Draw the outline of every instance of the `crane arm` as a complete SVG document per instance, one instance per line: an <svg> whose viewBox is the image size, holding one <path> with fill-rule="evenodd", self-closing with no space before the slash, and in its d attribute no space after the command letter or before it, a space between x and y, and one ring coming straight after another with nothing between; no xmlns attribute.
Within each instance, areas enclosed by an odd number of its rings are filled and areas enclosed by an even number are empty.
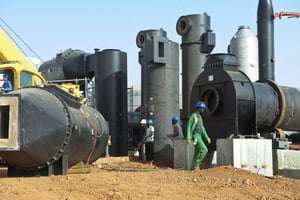
<svg viewBox="0 0 300 200"><path fill-rule="evenodd" d="M7 62L12 61L16 61L20 63L23 67L31 69L35 67L33 65L23 53L16 45L13 41L3 29L4 28L0 27L0 61Z"/></svg>
<svg viewBox="0 0 300 200"><path fill-rule="evenodd" d="M281 13L276 13L274 16L274 20L278 17L280 20L283 16L294 17L299 18L300 16L300 12L279 12Z"/></svg>

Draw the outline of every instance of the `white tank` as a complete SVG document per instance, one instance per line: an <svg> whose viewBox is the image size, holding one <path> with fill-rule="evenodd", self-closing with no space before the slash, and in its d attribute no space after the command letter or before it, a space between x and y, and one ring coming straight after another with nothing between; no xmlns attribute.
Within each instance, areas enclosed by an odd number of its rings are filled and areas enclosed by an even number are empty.
<svg viewBox="0 0 300 200"><path fill-rule="evenodd" d="M253 83L259 79L258 72L258 40L256 36L250 31L250 27L245 25L239 27L238 30L231 40L228 49L228 53L233 54L236 56L237 60L240 65L239 70L245 73Z"/></svg>

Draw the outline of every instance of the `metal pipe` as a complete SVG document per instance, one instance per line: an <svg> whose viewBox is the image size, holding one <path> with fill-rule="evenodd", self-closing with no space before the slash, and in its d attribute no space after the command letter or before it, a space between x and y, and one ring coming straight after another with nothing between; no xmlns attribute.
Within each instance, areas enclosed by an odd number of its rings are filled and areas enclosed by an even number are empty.
<svg viewBox="0 0 300 200"><path fill-rule="evenodd" d="M190 109L190 99L191 95L192 87L195 81L199 74L203 71L203 67L206 60L206 56L212 51L215 45L215 34L211 32L210 25L210 15L209 17L206 12L202 14L182 16L178 20L176 26L177 33L182 36L182 41L181 45L182 53L182 117L184 130L188 118L191 112Z"/></svg>
<svg viewBox="0 0 300 200"><path fill-rule="evenodd" d="M258 8L257 13L257 30L258 36L259 58L259 80L275 80L274 69L275 58L274 53L274 14L272 2L271 0L259 0Z"/></svg>

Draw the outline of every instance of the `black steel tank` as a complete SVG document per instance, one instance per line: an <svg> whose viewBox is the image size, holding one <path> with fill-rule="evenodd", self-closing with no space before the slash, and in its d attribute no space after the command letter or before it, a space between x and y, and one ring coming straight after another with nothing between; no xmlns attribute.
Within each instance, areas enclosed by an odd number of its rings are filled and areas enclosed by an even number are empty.
<svg viewBox="0 0 300 200"><path fill-rule="evenodd" d="M65 174L67 168L76 164L82 161L87 164L92 163L105 154L108 137L108 126L106 121L98 111L90 107L80 104L78 99L70 95L63 90L53 85L30 88L25 88L11 92L0 97L1 128L0 153L0 157L8 163L10 172L14 175L25 175L31 172L36 172L40 175Z"/></svg>
<svg viewBox="0 0 300 200"><path fill-rule="evenodd" d="M141 89L142 97L141 101L142 107L142 118L153 120L155 129L154 156L154 160L167 159L173 159L172 141L167 136L167 134L171 133L173 129L172 128L171 119L173 115L179 116L179 47L177 43L170 41L167 37L167 33L162 29L158 30L146 30L138 32L136 39L137 46L141 49L139 52L139 62L142 68L142 76Z"/></svg>
<svg viewBox="0 0 300 200"><path fill-rule="evenodd" d="M141 127L140 123L141 117L141 113L139 112L128 112L128 137L129 149L135 147L137 147L138 143L138 142L142 140L140 132L140 127Z"/></svg>
<svg viewBox="0 0 300 200"><path fill-rule="evenodd" d="M263 81L251 82L248 76L242 72L238 70L238 63L234 55L226 54L213 54L208 56L208 59L205 65L205 69L197 78L192 90L191 105L191 109L195 109L192 106L199 100L203 100L207 105L207 110L204 116L204 121L206 129L212 140L211 148L215 148L216 139L221 138L226 138L230 136L247 135L254 135L258 133L271 133L277 128L290 131L300 131L300 103L300 93L299 89L295 88L279 86L276 82L269 80Z"/></svg>
<svg viewBox="0 0 300 200"><path fill-rule="evenodd" d="M97 66L95 68L95 85L96 107L103 115L109 122L109 132L111 139L111 145L109 148L109 154L112 156L128 156L128 132L127 89L127 55L126 53L116 49L107 49L95 53Z"/></svg>
<svg viewBox="0 0 300 200"><path fill-rule="evenodd" d="M84 78L84 77L89 74L86 72L86 57L89 55L83 51L79 50L76 50L69 49L57 54L55 58L52 59L41 64L39 68L39 70L45 79L49 81L60 80L72 79L76 79Z"/></svg>

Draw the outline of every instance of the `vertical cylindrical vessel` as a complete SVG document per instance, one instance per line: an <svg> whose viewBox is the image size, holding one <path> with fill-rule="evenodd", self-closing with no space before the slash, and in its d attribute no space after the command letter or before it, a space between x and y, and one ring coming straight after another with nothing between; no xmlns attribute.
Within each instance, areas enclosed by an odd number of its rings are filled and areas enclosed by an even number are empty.
<svg viewBox="0 0 300 200"><path fill-rule="evenodd" d="M274 14L272 2L271 0L259 0L258 8L257 13L257 32L258 36L259 56L259 80L275 80L274 73L274 64L275 60L274 53Z"/></svg>
<svg viewBox="0 0 300 200"><path fill-rule="evenodd" d="M127 54L119 50L113 49L106 49L97 53L97 66L95 69L95 87L96 103L96 107L103 115L105 119L109 121L109 132L111 139L111 145L109 149L109 154L112 156L124 156L128 155L128 130L127 123L128 125L127 110Z"/></svg>
<svg viewBox="0 0 300 200"><path fill-rule="evenodd" d="M177 33L182 36L182 41L181 45L182 53L182 113L182 117L184 124L187 120L191 112L190 109L190 98L193 85L195 81L199 74L203 71L203 67L206 60L206 56L212 51L215 45L215 35L211 32L210 25L210 17L205 13L203 14L181 16L178 20L176 25Z"/></svg>
<svg viewBox="0 0 300 200"><path fill-rule="evenodd" d="M142 81L141 88L141 96L142 114L142 118L147 117L146 108L148 104L149 99L148 92L149 88L147 84L142 84L148 82L147 80L149 76L148 77L147 65L146 61L148 60L150 61L154 60L154 51L151 37L159 38L163 38L167 37L167 33L163 30L161 29L159 30L152 30L140 31L137 36L136 41L136 43L139 48L144 48L142 49L144 50L139 52L139 62L141 65L141 83ZM145 49L144 46L148 46ZM156 60L158 59L156 56Z"/></svg>
<svg viewBox="0 0 300 200"><path fill-rule="evenodd" d="M155 131L154 154L155 160L166 159L173 159L172 141L165 136L172 132L172 128L171 119L173 115L179 115L179 49L178 44L169 40L166 36L166 32L161 29L159 30L150 30L140 31L137 36L137 46L142 49L139 53L139 61L142 67L142 96L143 118L153 119L154 123Z"/></svg>
<svg viewBox="0 0 300 200"><path fill-rule="evenodd" d="M250 27L248 26L240 26L235 34L232 38L230 42L230 45L228 49L229 53L235 55L238 63L239 63L239 65L238 69L245 73L250 79L253 83L254 82L258 80L258 41L255 35L250 31Z"/></svg>

